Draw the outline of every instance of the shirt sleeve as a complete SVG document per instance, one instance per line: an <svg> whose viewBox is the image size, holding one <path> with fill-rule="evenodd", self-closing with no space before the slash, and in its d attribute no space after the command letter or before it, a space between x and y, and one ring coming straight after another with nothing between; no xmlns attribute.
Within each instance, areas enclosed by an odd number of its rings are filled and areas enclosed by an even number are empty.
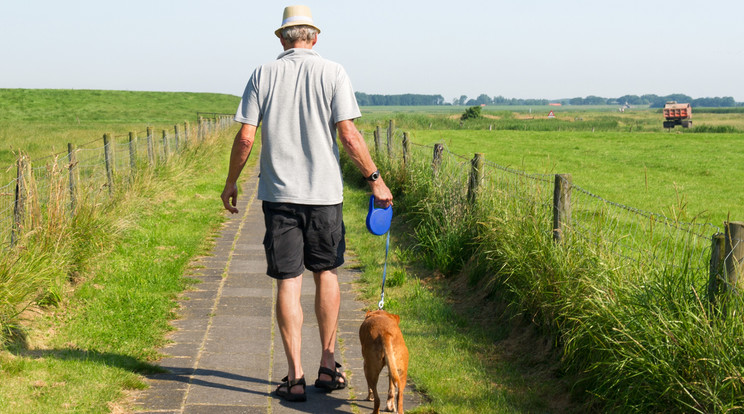
<svg viewBox="0 0 744 414"><path fill-rule="evenodd" d="M256 69L253 73L248 82L244 91L242 98L235 115L234 120L241 123L259 126L262 116L259 104L257 84L258 86L258 78L260 75L260 70Z"/></svg>
<svg viewBox="0 0 744 414"><path fill-rule="evenodd" d="M360 118L361 114L354 92L351 82L343 67L339 66L338 74L334 96L331 103L334 123L352 119Z"/></svg>

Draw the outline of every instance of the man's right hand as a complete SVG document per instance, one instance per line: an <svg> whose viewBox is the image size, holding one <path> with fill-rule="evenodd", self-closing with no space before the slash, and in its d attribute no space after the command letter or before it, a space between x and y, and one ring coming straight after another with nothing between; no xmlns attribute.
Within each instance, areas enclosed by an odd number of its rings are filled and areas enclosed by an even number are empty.
<svg viewBox="0 0 744 414"><path fill-rule="evenodd" d="M391 192L387 186L384 182L382 178L380 178L373 182L370 182L370 186L373 194L375 198L375 206L379 208L386 208L393 205L393 197Z"/></svg>

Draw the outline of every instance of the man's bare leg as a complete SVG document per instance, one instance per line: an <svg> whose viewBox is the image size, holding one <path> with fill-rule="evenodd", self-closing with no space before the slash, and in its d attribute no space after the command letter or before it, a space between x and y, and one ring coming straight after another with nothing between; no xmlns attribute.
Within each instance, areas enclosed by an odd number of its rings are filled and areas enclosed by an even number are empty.
<svg viewBox="0 0 744 414"><path fill-rule="evenodd" d="M322 345L321 366L335 371L335 348L336 338L340 308L340 289L338 281L337 271L335 270L316 272L313 273L316 286L315 305L315 312L319 327L321 344ZM327 374L320 374L318 378L323 381L329 381L333 379ZM341 379L340 382L345 382L345 379Z"/></svg>
<svg viewBox="0 0 744 414"><path fill-rule="evenodd" d="M280 331L288 365L288 380L300 379L304 374L301 363L301 339L303 319L303 315L300 298L301 298L302 274L297 277L289 279L277 280L277 299L276 306L277 320ZM294 385L290 391L292 393L302 393L302 387L299 385Z"/></svg>

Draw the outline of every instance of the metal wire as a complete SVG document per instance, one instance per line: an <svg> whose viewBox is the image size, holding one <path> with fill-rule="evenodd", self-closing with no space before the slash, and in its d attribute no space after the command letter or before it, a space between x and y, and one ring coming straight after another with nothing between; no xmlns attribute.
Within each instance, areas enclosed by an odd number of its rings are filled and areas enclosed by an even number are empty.
<svg viewBox="0 0 744 414"><path fill-rule="evenodd" d="M106 148L100 138L78 146L74 151L75 163L71 164L68 152L63 152L27 161L31 166L23 179L28 205L25 209L45 218L63 206L70 204L70 175L75 175L79 195L96 194L109 185L106 162ZM216 118L199 130L197 125L179 128L179 136L177 141L174 131L167 131L165 137L152 135L148 141L146 132L138 132L131 147L129 141L129 135L114 135L108 145L112 168L116 176L133 174L132 156L134 155L134 169L140 164L150 163L149 152L152 144L153 162L166 162L171 156L198 142L199 134L213 135L228 128L234 123L231 116L220 116ZM16 188L19 178L15 178L0 188L0 246L7 246L10 242L10 237L15 221Z"/></svg>
<svg viewBox="0 0 744 414"><path fill-rule="evenodd" d="M686 222L608 200L573 183L571 195L571 216L568 230L576 237L608 251L637 265L662 269L673 274L687 272L702 280L708 277L711 252L711 236L721 232L720 228L710 223ZM484 165L485 170L484 191L501 194L506 199L526 205L546 223L546 229L552 227L554 175L529 173L486 161ZM435 189L442 198L442 208L466 202L464 194L470 169L470 158L453 152L444 147L437 182L446 183L446 188ZM409 140L409 159L432 160L432 146L425 146ZM733 240L732 244L738 245L742 240ZM395 131L394 137L402 135Z"/></svg>

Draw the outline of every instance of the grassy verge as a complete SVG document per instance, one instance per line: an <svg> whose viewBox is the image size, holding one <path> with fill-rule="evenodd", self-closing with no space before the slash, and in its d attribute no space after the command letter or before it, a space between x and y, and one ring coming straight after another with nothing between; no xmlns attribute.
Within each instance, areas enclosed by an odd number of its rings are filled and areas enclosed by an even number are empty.
<svg viewBox="0 0 744 414"><path fill-rule="evenodd" d="M411 355L409 376L429 401L413 412L430 413L469 413L566 412L572 410L567 385L555 376L555 353L551 344L518 319L510 319L511 313L499 303L488 303L461 281L445 278L441 272L425 265L416 238L409 236L416 233L406 222L410 217L410 208L400 196L396 201L386 285L386 310L401 315L401 326ZM362 295L372 310L379 300L386 238L370 235L364 226L368 196L365 182L356 182L348 179L345 194L345 221L347 225L347 241L355 255L362 273L359 286ZM346 177L356 177L352 166Z"/></svg>
<svg viewBox="0 0 744 414"><path fill-rule="evenodd" d="M71 230L65 243L58 243L60 261L69 257L76 247L86 250L84 265L77 265L73 284L62 283L70 292L62 292L55 306L35 306L23 314L13 340L0 355L0 413L108 412L117 410L126 390L144 387L139 375L156 369L148 363L157 356L155 348L163 343L163 334L169 329L167 321L173 315L176 297L187 285L182 276L192 258L204 252L210 236L223 220L222 206L217 198L225 172L231 131L224 134L220 144L203 145L191 148L170 163L137 175L133 184L106 203L95 208L81 233ZM52 268L56 262L48 261L37 266L42 269ZM35 246L34 240L28 239L28 246Z"/></svg>
<svg viewBox="0 0 744 414"><path fill-rule="evenodd" d="M413 360L411 377L432 397L432 410L445 412L566 411L578 406L580 412L732 412L744 405L742 336L741 301L737 296L723 299L726 304L713 308L704 297L707 276L689 264L704 260L691 238L677 241L690 246L651 246L658 255L675 248L676 262L640 263L621 256L614 249L618 228L600 230L585 238L568 230L562 245L551 242L551 220L541 182L520 179L499 181L500 176L489 177L474 206L466 196L468 164L450 156L433 174L430 151L410 157L405 169L399 159L378 159L378 165L397 197L395 208L399 221L393 230L412 237L411 247L395 254L402 264L421 262L429 269L428 274L394 267L390 274L404 289L390 295L389 309L402 313L404 333L417 352L424 353L421 364ZM571 384L572 405L552 409L535 395L552 394L526 379L519 371L514 381L489 374L512 364L499 362L516 336L503 321L500 305L508 309L507 315L517 315L532 322L549 344L555 344L560 363L551 369ZM367 278L369 299L377 292L384 241L376 240L369 259L361 259L362 267L374 273ZM541 354L540 347L516 349L517 355ZM502 330L492 326L478 330L478 316L492 325L505 324ZM457 343L456 336L465 331L468 343Z"/></svg>

